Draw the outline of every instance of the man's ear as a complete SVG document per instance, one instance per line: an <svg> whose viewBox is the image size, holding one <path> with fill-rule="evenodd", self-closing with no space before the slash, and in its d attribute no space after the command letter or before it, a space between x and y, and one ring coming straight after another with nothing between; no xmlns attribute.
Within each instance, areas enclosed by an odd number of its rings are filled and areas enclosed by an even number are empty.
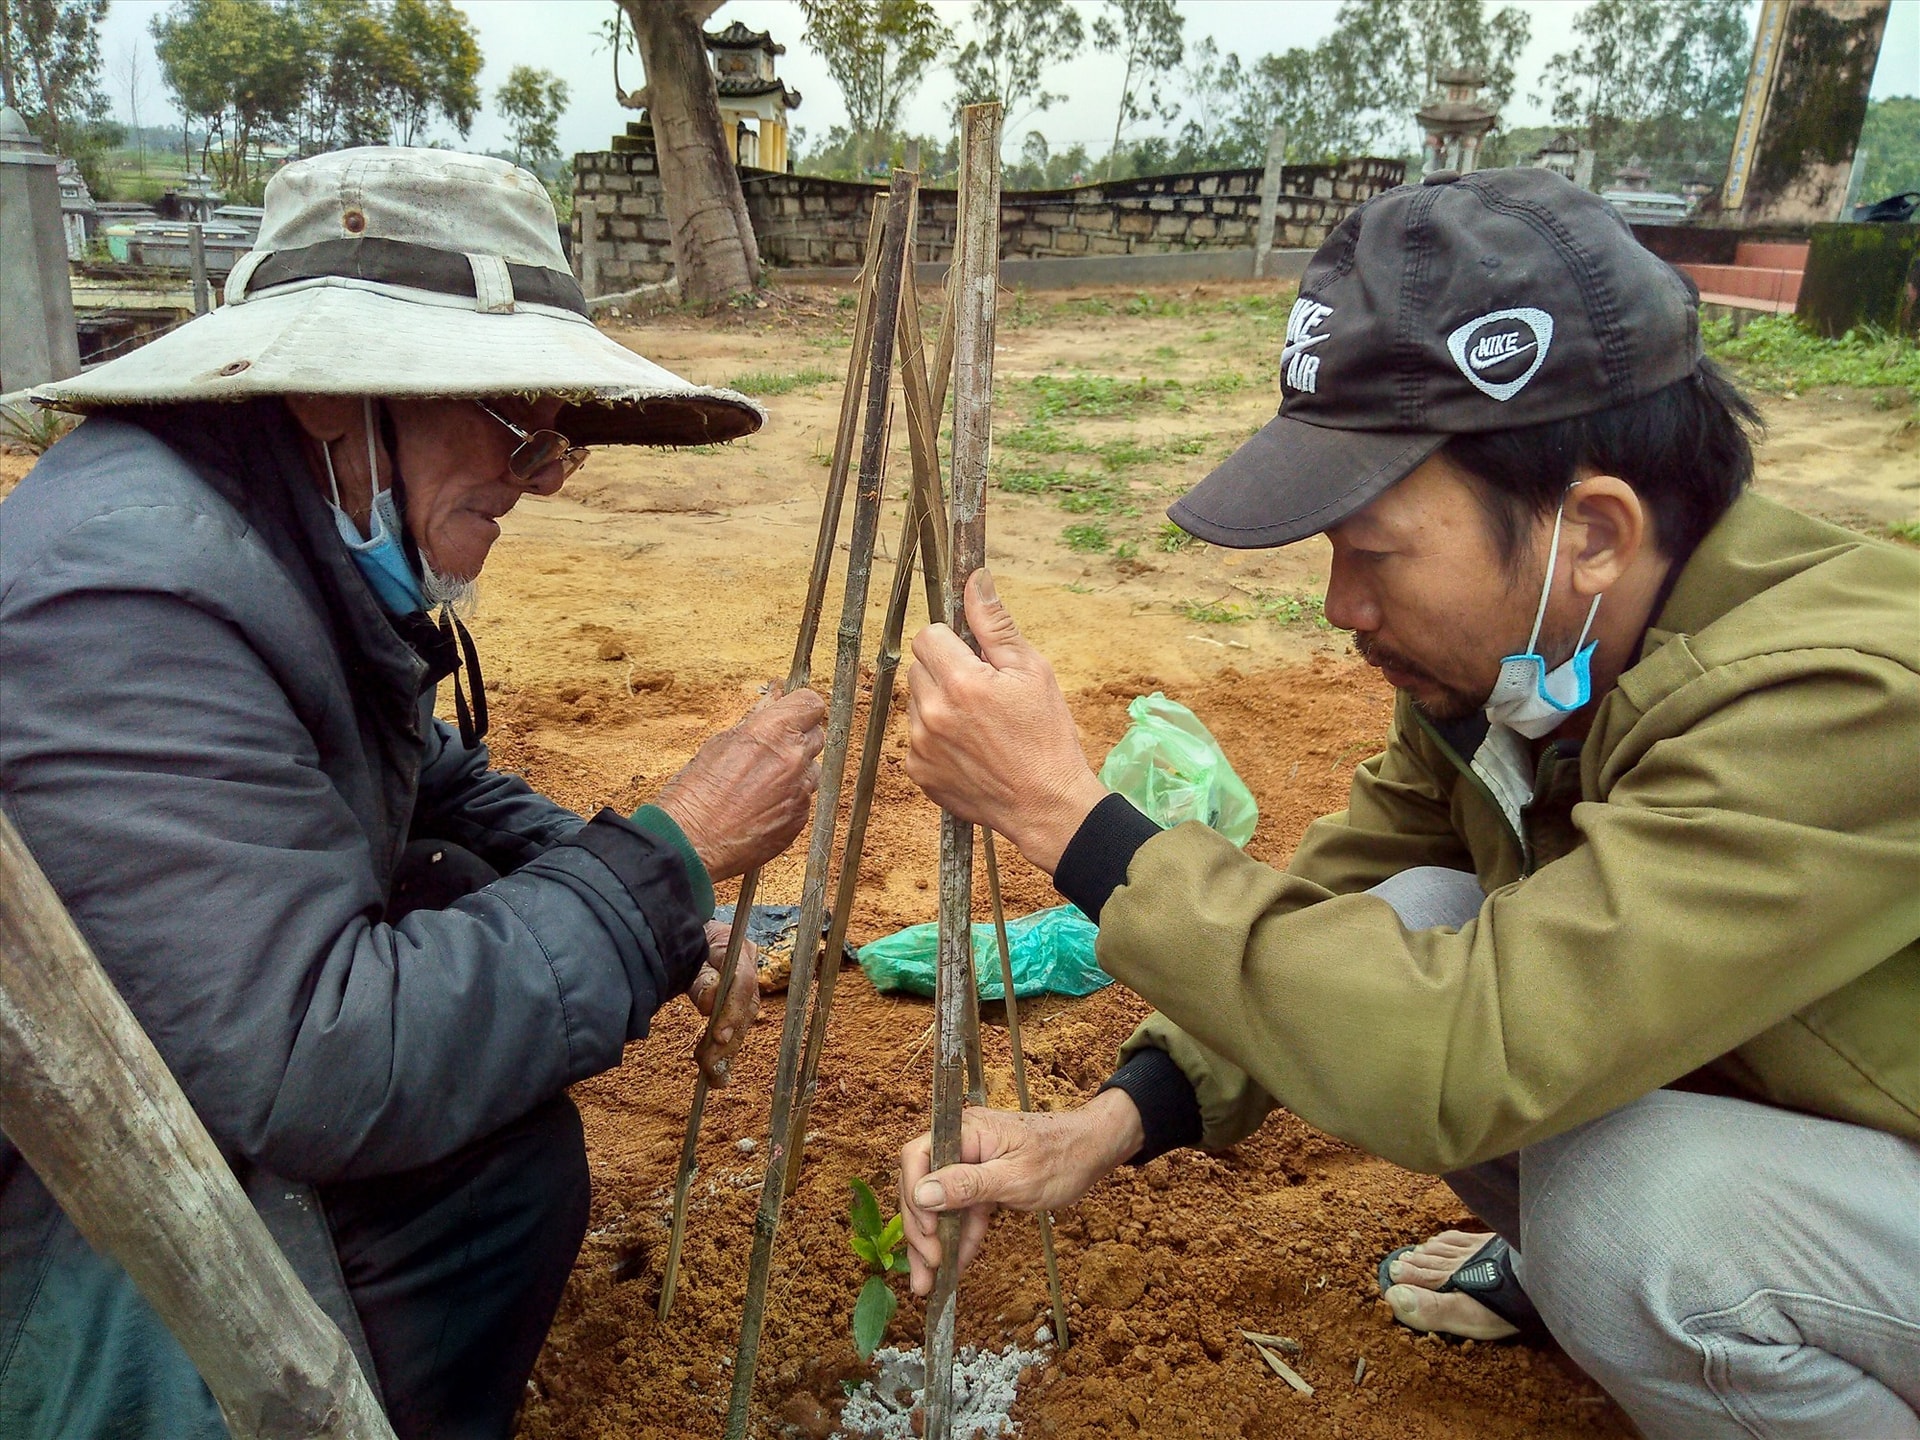
<svg viewBox="0 0 1920 1440"><path fill-rule="evenodd" d="M308 437L323 445L336 442L351 432L357 432L361 422L362 402L358 396L309 395L288 395L283 398L287 409Z"/></svg>
<svg viewBox="0 0 1920 1440"><path fill-rule="evenodd" d="M1575 593L1587 598L1611 588L1653 543L1652 520L1645 503L1630 484L1615 476L1598 474L1585 477L1568 492L1565 507L1565 525L1574 531L1575 545L1571 558L1571 581Z"/></svg>

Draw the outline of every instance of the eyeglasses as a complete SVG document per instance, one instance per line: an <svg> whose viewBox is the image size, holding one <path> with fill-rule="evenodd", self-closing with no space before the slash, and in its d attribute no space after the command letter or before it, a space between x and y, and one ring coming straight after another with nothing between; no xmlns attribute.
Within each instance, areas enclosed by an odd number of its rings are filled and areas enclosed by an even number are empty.
<svg viewBox="0 0 1920 1440"><path fill-rule="evenodd" d="M574 446L564 435L554 429L542 429L530 432L501 415L485 402L477 399L473 403L490 417L507 429L521 441L508 458L508 470L521 484L530 485L547 482L549 470L559 466L558 482L563 482L585 463L590 453L586 448Z"/></svg>

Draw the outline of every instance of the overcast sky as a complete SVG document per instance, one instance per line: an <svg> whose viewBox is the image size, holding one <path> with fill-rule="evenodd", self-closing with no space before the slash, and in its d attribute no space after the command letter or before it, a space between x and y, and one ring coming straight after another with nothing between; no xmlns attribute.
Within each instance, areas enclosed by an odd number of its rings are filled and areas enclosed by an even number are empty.
<svg viewBox="0 0 1920 1440"><path fill-rule="evenodd" d="M612 12L611 0L464 0L484 56L482 111L466 144L481 149L505 147L492 96L512 65L524 63L551 70L569 82L573 98L559 130L563 151L600 150L629 117L614 100L608 54L596 48L599 26ZM1189 42L1207 36L1245 58L1315 43L1332 30L1339 0L1181 0ZM1008 151L1028 129L1040 128L1056 151L1081 141L1099 156L1109 142L1122 73L1117 58L1091 50L1047 78L1047 86L1071 97L1043 114L1015 121ZM804 99L793 119L815 141L846 117L841 97L825 66L801 41L802 18L792 0L727 0L711 24L717 28L736 18L755 30L767 30L789 50L779 63L779 76ZM121 120L128 119L127 65L137 57L147 79L142 120L152 124L165 116L166 103L153 56L149 21L169 7L165 0L113 0L102 35L109 89ZM1549 56L1573 45L1572 22L1586 5L1580 0L1514 0L1532 19L1531 42L1520 63L1516 97L1505 118L1510 125L1544 124L1549 116L1526 100ZM1895 0L1872 91L1875 97L1920 94L1920 0ZM905 123L915 133L946 134L951 128L952 78L941 68L906 106ZM964 32L968 0L932 0L944 21ZM623 61L622 81L630 88L639 83L638 63ZM1075 1L1089 23L1101 7L1090 0Z"/></svg>

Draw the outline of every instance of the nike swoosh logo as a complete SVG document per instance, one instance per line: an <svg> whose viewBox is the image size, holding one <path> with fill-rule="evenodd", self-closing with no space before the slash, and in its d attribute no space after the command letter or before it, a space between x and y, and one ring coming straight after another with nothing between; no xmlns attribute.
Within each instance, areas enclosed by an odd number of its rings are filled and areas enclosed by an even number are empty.
<svg viewBox="0 0 1920 1440"><path fill-rule="evenodd" d="M1468 363L1477 371L1481 371L1519 356L1535 348L1535 342L1530 342L1514 349L1486 359L1482 359L1476 356L1469 356Z"/></svg>
<svg viewBox="0 0 1920 1440"><path fill-rule="evenodd" d="M1283 365L1296 354L1332 338L1330 334L1320 334L1304 338L1284 346L1281 360Z"/></svg>

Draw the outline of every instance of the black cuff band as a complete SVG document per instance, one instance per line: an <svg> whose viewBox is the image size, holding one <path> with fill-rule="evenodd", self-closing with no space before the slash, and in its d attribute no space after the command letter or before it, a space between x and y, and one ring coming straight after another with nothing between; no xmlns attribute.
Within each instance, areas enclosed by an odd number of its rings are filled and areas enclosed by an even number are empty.
<svg viewBox="0 0 1920 1440"><path fill-rule="evenodd" d="M1199 1145L1204 1130L1201 1112L1194 1087L1167 1051L1149 1048L1135 1052L1100 1088L1121 1090L1132 1099L1140 1115L1145 1136L1144 1144L1129 1162L1138 1166L1174 1149Z"/></svg>
<svg viewBox="0 0 1920 1440"><path fill-rule="evenodd" d="M667 988L663 999L686 991L709 954L703 918L698 912L686 868L679 853L668 843L651 835L614 810L605 807L563 843L576 845L594 855L623 883L653 933L666 974Z"/></svg>
<svg viewBox="0 0 1920 1440"><path fill-rule="evenodd" d="M1055 889L1097 924L1101 910L1114 889L1126 882L1128 866L1135 852L1162 829L1122 795L1112 792L1090 811L1062 853L1054 877Z"/></svg>

